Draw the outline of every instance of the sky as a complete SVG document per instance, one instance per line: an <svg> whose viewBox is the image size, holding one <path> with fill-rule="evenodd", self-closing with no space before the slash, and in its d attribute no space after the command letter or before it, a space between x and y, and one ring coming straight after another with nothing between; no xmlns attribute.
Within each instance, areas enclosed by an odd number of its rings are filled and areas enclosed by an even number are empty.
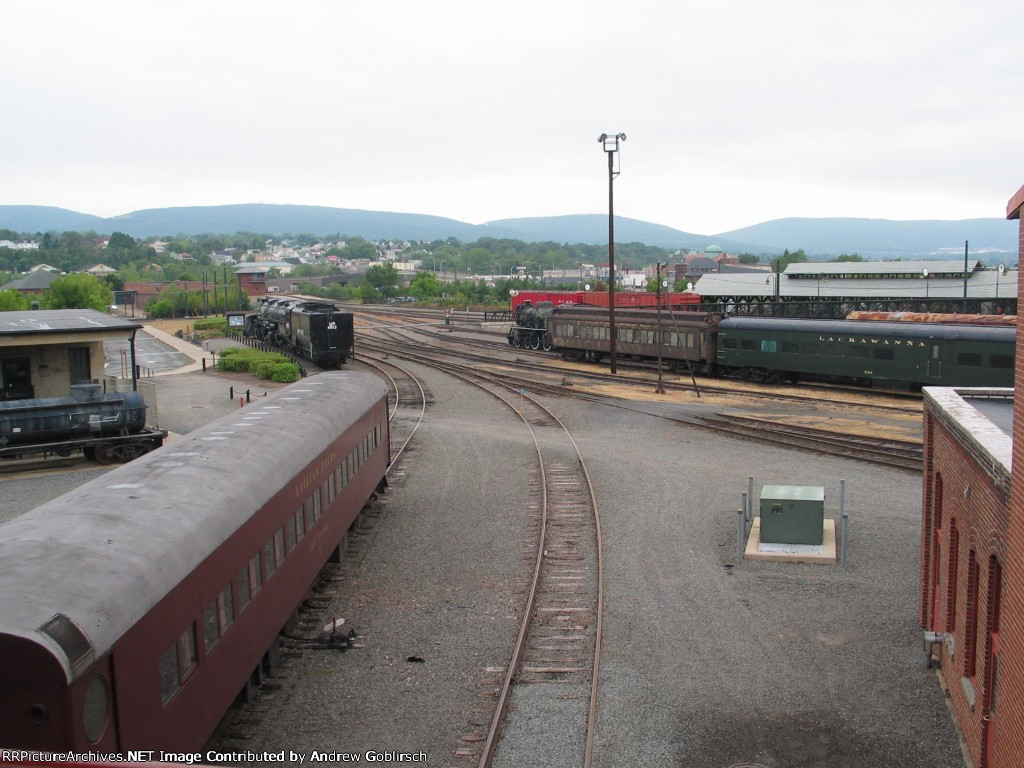
<svg viewBox="0 0 1024 768"><path fill-rule="evenodd" d="M148 208L246 203L300 204L436 215L476 224L507 218L609 212L608 158L597 136L623 132L614 184L614 213L708 236L782 217L858 217L902 220L1004 217L1008 200L1024 185L1024 89L1021 81L1024 35L1018 0L857 0L684 0L578 1L390 0L386 2L223 0L140 2L136 0L28 0L4 3L0 66L0 205L50 205L106 217Z"/></svg>

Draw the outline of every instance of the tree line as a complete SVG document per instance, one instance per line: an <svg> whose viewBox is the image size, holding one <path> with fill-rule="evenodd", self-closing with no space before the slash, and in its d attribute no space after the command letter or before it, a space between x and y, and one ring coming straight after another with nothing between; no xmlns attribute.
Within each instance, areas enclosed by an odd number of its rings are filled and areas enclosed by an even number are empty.
<svg viewBox="0 0 1024 768"><path fill-rule="evenodd" d="M486 237L467 243L451 237L443 240L386 243L398 262L420 262L422 269L407 287L390 261L379 261L379 244L360 237L337 234L325 238L306 234L269 235L242 231L231 235L165 236L166 252L158 253L149 243L116 231L108 239L93 232L20 233L0 228L0 240L34 240L39 249L0 248L0 286L41 262L67 273L39 302L45 308L76 306L106 310L112 302L112 292L123 290L125 282L165 282L166 287L146 311L156 316L194 315L236 308L243 300L234 284L223 294L229 271L212 263L210 254L233 249L238 254L279 245L300 248L331 242L323 254L343 260L364 260L371 264L358 284L333 284L323 288L304 278L343 273L340 267L327 263L299 264L287 275L300 284L299 291L335 300L383 301L403 296L422 302L475 305L501 305L507 302L510 290L550 288L543 278L544 270L580 271L582 288L584 266L607 264L607 245L536 242ZM685 249L674 251L637 242L615 244L617 269L639 269L654 263L670 264L679 261ZM218 272L223 272L222 290L188 293L175 283L205 281L212 285ZM773 271L783 271L788 263L808 260L802 249L771 260ZM100 262L118 270L117 274L99 279L77 273ZM21 296L0 296L0 309L28 309L32 300ZM755 264L763 258L753 254L740 254L740 263ZM594 291L607 290L603 281L587 279ZM685 281L670 288L685 291ZM861 260L856 254L837 260ZM183 261L180 254L189 254L189 261ZM278 276L272 268L268 277Z"/></svg>

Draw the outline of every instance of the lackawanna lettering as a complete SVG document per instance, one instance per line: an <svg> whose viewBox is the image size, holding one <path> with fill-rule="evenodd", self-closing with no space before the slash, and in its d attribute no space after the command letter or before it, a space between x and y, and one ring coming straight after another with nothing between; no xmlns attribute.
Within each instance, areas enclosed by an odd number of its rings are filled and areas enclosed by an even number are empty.
<svg viewBox="0 0 1024 768"><path fill-rule="evenodd" d="M299 481L295 487L295 497L300 498L305 496L308 490L319 485L319 478L320 474L332 469L336 462L336 452L332 451L318 463L317 467L311 470Z"/></svg>
<svg viewBox="0 0 1024 768"><path fill-rule="evenodd" d="M838 336L838 337L819 335L819 341L824 342L846 343L872 345L895 346L922 347L927 347L926 341L920 341L893 339L884 339L849 337Z"/></svg>

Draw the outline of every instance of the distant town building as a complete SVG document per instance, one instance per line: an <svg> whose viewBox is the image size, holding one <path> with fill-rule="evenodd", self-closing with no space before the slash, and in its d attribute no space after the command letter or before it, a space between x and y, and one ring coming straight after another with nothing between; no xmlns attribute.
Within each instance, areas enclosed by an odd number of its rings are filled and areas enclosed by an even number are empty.
<svg viewBox="0 0 1024 768"><path fill-rule="evenodd" d="M84 270L87 273L97 277L102 277L107 275L116 274L118 270L101 263L102 264L97 264Z"/></svg>
<svg viewBox="0 0 1024 768"><path fill-rule="evenodd" d="M58 279L60 275L58 273L45 269L38 269L40 270L31 271L12 281L0 286L0 290L16 290L26 294L42 294L48 289L54 280Z"/></svg>
<svg viewBox="0 0 1024 768"><path fill-rule="evenodd" d="M20 241L0 240L0 248L8 248L14 250L36 250L39 248L39 244L33 241Z"/></svg>

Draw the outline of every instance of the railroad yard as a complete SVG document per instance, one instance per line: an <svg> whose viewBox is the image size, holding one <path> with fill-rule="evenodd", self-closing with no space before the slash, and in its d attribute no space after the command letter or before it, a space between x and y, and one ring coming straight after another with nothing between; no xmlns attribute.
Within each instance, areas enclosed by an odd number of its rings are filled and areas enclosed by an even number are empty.
<svg viewBox="0 0 1024 768"><path fill-rule="evenodd" d="M390 489L364 512L341 563L328 566L303 609L304 624L281 644L283 662L272 670L254 700L242 706L210 748L223 753L280 753L290 765L317 753L328 762L416 762L432 766L691 766L696 768L957 767L964 764L956 731L934 672L926 669L917 620L921 490L921 398L820 387L765 386L665 373L661 395L655 368L627 368L610 378L607 367L564 362L552 354L508 347L500 330L485 329L474 315L443 322L438 312L356 310L356 361L348 365L390 376L393 394L392 451L409 442L389 474ZM736 512L752 475L756 494L763 484L824 486L827 517L837 517L840 480L851 519L848 566L736 560ZM183 433L240 405L225 394L228 378L211 370L158 378L161 427ZM4 477L13 514L105 470L79 464L44 475ZM343 617L347 651L325 641L324 624Z"/></svg>

